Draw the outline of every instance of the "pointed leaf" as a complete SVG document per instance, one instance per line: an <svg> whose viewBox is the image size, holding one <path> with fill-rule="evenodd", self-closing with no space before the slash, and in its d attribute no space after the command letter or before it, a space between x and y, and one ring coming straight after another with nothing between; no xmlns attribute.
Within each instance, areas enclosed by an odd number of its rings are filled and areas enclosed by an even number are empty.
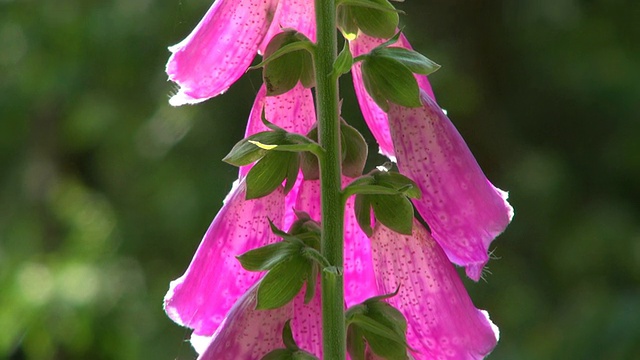
<svg viewBox="0 0 640 360"><path fill-rule="evenodd" d="M365 343L362 332L358 326L349 326L347 330L347 350L352 360L365 360L366 343Z"/></svg>
<svg viewBox="0 0 640 360"><path fill-rule="evenodd" d="M376 56L380 56L395 60L406 66L411 72L426 75L428 75L438 70L440 66L423 55L415 51L403 48L393 47L388 47L375 50Z"/></svg>
<svg viewBox="0 0 640 360"><path fill-rule="evenodd" d="M354 205L354 211L356 219L360 227L364 233L368 236L372 236L373 232L373 228L371 226L371 205L369 197L365 195L356 195Z"/></svg>
<svg viewBox="0 0 640 360"><path fill-rule="evenodd" d="M246 179L247 188L246 197L247 200L262 197L268 195L280 186L287 175L289 170L289 158L291 154L279 152L269 152L248 172Z"/></svg>
<svg viewBox="0 0 640 360"><path fill-rule="evenodd" d="M370 195L372 208L373 208L376 219L389 228L402 234L410 235L412 231L412 225L414 216L412 203L404 196L402 195Z"/></svg>
<svg viewBox="0 0 640 360"><path fill-rule="evenodd" d="M338 55L334 63L332 73L333 76L337 77L350 71L353 64L353 58L347 41L345 41L344 46L342 50Z"/></svg>
<svg viewBox="0 0 640 360"><path fill-rule="evenodd" d="M373 175L378 185L384 186L395 189L410 198L420 198L421 194L420 190L418 186L414 181L403 175L397 172L393 171L384 171L382 172L378 172Z"/></svg>
<svg viewBox="0 0 640 360"><path fill-rule="evenodd" d="M356 39L358 32L358 27L355 20L351 6L337 6L337 26L340 30L346 40L351 41Z"/></svg>
<svg viewBox="0 0 640 360"><path fill-rule="evenodd" d="M285 324L283 328L282 335L283 342L286 348L292 350L296 350L299 348L298 347L293 337L293 336L291 328L291 320L288 320Z"/></svg>
<svg viewBox="0 0 640 360"><path fill-rule="evenodd" d="M362 65L362 69L363 79L365 87L371 96L382 109L388 112L387 100L402 106L410 108L423 106L420 100L420 91L416 80L413 74L408 68L397 61L385 57L367 56Z"/></svg>
<svg viewBox="0 0 640 360"><path fill-rule="evenodd" d="M370 7L354 6L352 12L355 22L360 30L366 34L374 37L386 39L392 37L395 33L396 28L398 27L399 17L394 8L387 0L369 0L373 3L376 4L380 7L384 7L388 9L387 11Z"/></svg>
<svg viewBox="0 0 640 360"><path fill-rule="evenodd" d="M291 350L287 349L275 349L267 354L260 359L263 360L293 360L293 354Z"/></svg>
<svg viewBox="0 0 640 360"><path fill-rule="evenodd" d="M306 352L307 351L297 350L293 355L293 360L318 360L318 358L310 353Z"/></svg>
<svg viewBox="0 0 640 360"><path fill-rule="evenodd" d="M343 121L340 128L341 132L341 138L343 142L343 146L342 150L344 154L344 158L342 164L342 174L348 177L355 178L361 175L367 159L368 151L368 147L364 138L355 128Z"/></svg>
<svg viewBox="0 0 640 360"><path fill-rule="evenodd" d="M284 189L285 194L288 194L296 183L297 178L299 171L299 156L294 153L287 153L286 161L288 165L286 177L286 181Z"/></svg>
<svg viewBox="0 0 640 360"><path fill-rule="evenodd" d="M284 132L267 131L255 134L245 139L240 140L223 160L224 161L232 165L241 166L247 165L256 161L263 157L266 153L266 150L256 145L256 143L277 144L284 140Z"/></svg>
<svg viewBox="0 0 640 360"><path fill-rule="evenodd" d="M256 309L273 309L278 308L290 302L300 291L304 282L309 264L303 257L292 257L291 259L281 262L270 270L260 283L257 296L257 304Z"/></svg>
<svg viewBox="0 0 640 360"><path fill-rule="evenodd" d="M244 269L251 271L264 271L270 269L279 263L299 252L300 247L288 242L277 242L279 243L272 244L251 250L237 257Z"/></svg>

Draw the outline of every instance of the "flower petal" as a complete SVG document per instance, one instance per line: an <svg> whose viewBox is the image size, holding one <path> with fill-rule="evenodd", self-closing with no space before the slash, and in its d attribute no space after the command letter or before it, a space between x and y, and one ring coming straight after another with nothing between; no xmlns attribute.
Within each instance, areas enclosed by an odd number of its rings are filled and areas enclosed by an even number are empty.
<svg viewBox="0 0 640 360"><path fill-rule="evenodd" d="M322 331L322 315L321 292L321 286L319 278L316 285L316 292L314 297L308 304L304 304L304 291L297 295L293 301L294 315L291 324L293 336L298 346L302 349L315 355L321 360L323 354Z"/></svg>
<svg viewBox="0 0 640 360"><path fill-rule="evenodd" d="M497 342L497 335L485 312L476 309L470 299L455 269L439 246L424 227L418 221L414 220L413 236L407 236L394 232L378 222L371 238L373 257L379 289L380 293L392 293L400 286L398 295L387 300L404 314L408 322L407 339L416 360L439 359L481 359L493 349Z"/></svg>
<svg viewBox="0 0 640 360"><path fill-rule="evenodd" d="M235 257L247 251L279 240L270 230L268 219L272 220L277 226L282 226L284 196L282 191L278 190L263 198L245 201L245 183L235 183L222 208L213 221L205 235L189 267L183 276L171 282L169 290L165 297L164 306L168 316L178 324L193 328L196 335L212 335L236 300L260 278L261 274L244 270Z"/></svg>
<svg viewBox="0 0 640 360"><path fill-rule="evenodd" d="M353 208L354 202L353 196L347 202L345 210L345 222L344 264L345 300L348 307L360 303L369 298L377 295L371 255L371 248L369 239L361 230L356 220ZM321 219L320 184L319 180L307 180L301 185L296 206L296 210L306 211L314 219ZM343 177L343 186L353 180Z"/></svg>
<svg viewBox="0 0 640 360"><path fill-rule="evenodd" d="M174 106L197 103L218 95L227 90L246 70L255 56L258 48L268 30L278 0L216 0L204 17L187 38L168 49L173 53L167 64L166 71L170 80L176 82L180 87L179 92L170 99L170 104Z"/></svg>
<svg viewBox="0 0 640 360"><path fill-rule="evenodd" d="M260 46L260 53L263 54L268 44L272 38L286 28L294 29L308 37L314 43L316 39L315 12L314 0L279 0L277 8L271 25L263 42Z"/></svg>
<svg viewBox="0 0 640 360"><path fill-rule="evenodd" d="M235 304L220 328L213 337L210 344L198 360L250 360L259 359L274 349L284 347L282 340L282 329L286 321L293 317L293 302L277 309L265 310L255 310L256 304L257 284L240 298Z"/></svg>
<svg viewBox="0 0 640 360"><path fill-rule="evenodd" d="M315 296L308 304L304 304L304 291L297 295L293 301L280 308L265 310L256 310L257 284L247 291L234 305L216 333L208 339L203 351L198 359L203 360L221 360L228 359L257 360L272 350L285 347L282 340L282 330L286 321L291 319L291 326L294 339L300 348L322 359L322 326L320 285L318 282Z"/></svg>
<svg viewBox="0 0 640 360"><path fill-rule="evenodd" d="M433 236L443 248L452 262L467 267L467 275L477 281L481 276L482 269L488 260L487 250L493 239L505 230L513 215L513 210L506 200L506 193L494 187L487 179L464 141L452 123L434 101L426 93L421 92L423 108L406 108L390 103L389 121L400 172L416 182L422 193L422 198L413 200L418 211L430 227Z"/></svg>
<svg viewBox="0 0 640 360"><path fill-rule="evenodd" d="M352 69L352 74L355 91L364 118L371 131L379 145L380 153L395 161L395 154L389 130L387 115L375 102L367 92L364 86L360 63L355 63ZM357 38L349 43L350 48L354 57L367 53L377 46L385 42L387 40L371 37L360 32ZM420 88L428 93L434 100L435 98L431 86L426 76L416 74L415 76ZM399 40L391 46L412 49L412 48L405 36L401 34Z"/></svg>
<svg viewBox="0 0 640 360"><path fill-rule="evenodd" d="M263 109L267 120L288 131L306 135L316 121L315 114L315 109L311 90L304 88L299 82L293 89L284 94L276 96L266 96L266 89L263 83L257 94L250 115L245 134L245 138L256 133L269 130L262 122ZM248 165L240 168L240 177L244 177L248 172L252 165Z"/></svg>

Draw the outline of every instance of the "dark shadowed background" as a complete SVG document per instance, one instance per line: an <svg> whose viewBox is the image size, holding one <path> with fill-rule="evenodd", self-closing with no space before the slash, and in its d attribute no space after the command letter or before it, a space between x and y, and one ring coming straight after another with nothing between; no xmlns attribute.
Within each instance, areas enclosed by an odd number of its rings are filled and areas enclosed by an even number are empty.
<svg viewBox="0 0 640 360"><path fill-rule="evenodd" d="M181 275L238 172L219 161L242 135L249 110L261 81L254 71L233 86L227 94L197 106L173 108L166 102L176 86L166 81L164 66L169 54L165 48L185 38L211 4L205 0L0 0L0 359L195 359L187 340L189 332L168 320L160 306L169 281ZM640 2L629 0L436 0L409 0L397 6L408 13L401 20L414 47L444 67L430 77L437 97L467 141L491 181L509 192L517 214L511 226L493 245L496 260L491 260L486 281L466 284L477 306L488 310L501 329L501 340L490 359L636 359L640 350ZM347 75L343 80L344 116L364 130ZM374 156L371 167L383 160Z"/></svg>

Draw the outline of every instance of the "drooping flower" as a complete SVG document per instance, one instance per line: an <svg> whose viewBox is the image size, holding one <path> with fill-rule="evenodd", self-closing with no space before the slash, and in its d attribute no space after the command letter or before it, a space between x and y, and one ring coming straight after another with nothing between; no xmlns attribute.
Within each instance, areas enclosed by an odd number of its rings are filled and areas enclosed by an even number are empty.
<svg viewBox="0 0 640 360"><path fill-rule="evenodd" d="M418 211L428 224L436 241L442 246L450 260L456 264L466 267L468 276L477 281L481 276L483 267L487 262L489 244L508 226L514 211L506 200L507 193L495 187L488 181L462 138L448 118L436 103L434 95L426 76L416 74L415 77L421 90L421 100L424 106L419 108L407 108L391 103L389 113L385 113L364 89L360 65L356 64L352 71L356 93L364 117L380 147L380 152L397 162L400 172L416 182L422 193L422 198L413 200ZM385 41L360 34L349 44L355 56L368 52ZM405 37L401 36L395 46L412 48Z"/></svg>
<svg viewBox="0 0 640 360"><path fill-rule="evenodd" d="M244 74L258 52L263 52L270 39L283 28L293 28L302 33L311 40L315 40L315 22L313 1L301 0L216 0L201 21L183 41L169 48L172 54L165 68L170 80L176 82L180 87L178 91L170 100L171 105L195 104L223 93Z"/></svg>
<svg viewBox="0 0 640 360"><path fill-rule="evenodd" d="M499 336L497 327L490 321L486 312L476 309L470 299L457 273L438 244L434 240L429 233L418 221L414 219L413 234L409 236L397 233L377 222L371 241L373 257L373 266L375 270L378 289L379 293L391 293L399 287L399 294L386 300L401 311L407 319L407 340L414 359L482 359L494 348Z"/></svg>
<svg viewBox="0 0 640 360"><path fill-rule="evenodd" d="M505 230L513 215L513 209L506 200L507 193L495 187L488 181L463 139L449 119L430 96L422 91L421 98L423 106L419 108L405 108L391 103L388 117L399 169L405 175L416 181L422 193L422 199L414 199L414 204L429 226L434 237L443 248L452 262L466 267L467 275L476 281L482 276L482 270L488 259L487 250L492 240Z"/></svg>
<svg viewBox="0 0 640 360"><path fill-rule="evenodd" d="M304 306L300 294L289 304L277 310L255 310L255 285L262 275L245 271L235 257L247 251L277 241L267 225L270 218L281 229L288 229L294 219L294 210L305 211L320 222L320 189L318 181L304 181L300 175L295 186L286 196L280 188L264 198L246 200L243 180L249 170L248 166L240 168L240 177L206 234L185 274L173 282L165 300L165 309L173 320L194 330L195 338L207 338L203 348L198 348L201 359L258 359L267 352L281 346L280 331L286 320L292 319L293 334L300 346L318 356L322 356L319 298L317 294L310 304ZM416 223L412 236L397 235L378 223L371 240L361 231L353 214L353 199L349 199L345 212L345 306L351 306L373 296L392 292L400 284L400 294L390 300L408 319L408 338L412 358L426 360L442 354L459 359L480 358L492 349L498 339L487 316L473 306L456 273L426 229ZM217 0L197 27L184 41L171 48L173 54L167 65L168 76L181 87L171 101L173 105L199 102L222 93L243 74L257 53L264 50L271 37L283 28L294 28L313 40L316 36L312 0ZM261 121L262 111L268 120L289 131L306 134L315 121L311 92L298 84L294 89L280 96L266 97L264 85L258 93L247 128L247 136L266 129ZM406 154L394 147L397 137L389 128L388 117L367 95L356 65L353 72L356 89L364 115L384 154L404 159ZM383 42L361 34L351 44L354 54L362 53ZM417 76L422 90L432 91L426 77ZM397 45L410 48L403 36ZM439 191L437 184L422 191ZM414 175L409 168L407 174L410 178Z"/></svg>

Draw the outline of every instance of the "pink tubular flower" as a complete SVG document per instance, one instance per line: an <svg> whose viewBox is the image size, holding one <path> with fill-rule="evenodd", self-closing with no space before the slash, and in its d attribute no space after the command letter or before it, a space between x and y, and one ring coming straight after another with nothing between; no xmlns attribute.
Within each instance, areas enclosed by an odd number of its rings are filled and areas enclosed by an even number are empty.
<svg viewBox="0 0 640 360"><path fill-rule="evenodd" d="M431 96L422 95L423 108L407 109L391 104L389 114L382 112L364 90L359 63L353 69L354 84L364 117L379 144L382 153L397 160L401 172L419 183L423 198L414 204L432 229L432 235L416 221L412 236L400 235L377 223L371 240L361 231L354 216L353 199L349 199L345 213L345 306L353 306L373 296L390 293L400 286L400 294L388 300L407 317L410 358L421 360L444 357L455 359L478 359L489 353L497 342L497 331L484 312L474 307L454 269L444 255L457 264L467 266L468 275L476 281L487 258L487 249L492 239L504 229L512 213L501 192L488 182L454 127L436 106L427 77L415 76L421 89ZM240 168L240 176L206 234L185 274L173 282L165 298L165 310L171 319L194 330L194 339L205 339L203 346L197 348L201 359L224 359L257 360L273 349L282 347L281 332L285 322L290 319L294 337L300 347L321 358L322 345L319 289L311 303L304 305L301 294L283 308L255 311L256 284L263 274L245 271L235 256L279 240L269 229L268 219L285 231L292 224L295 210L308 212L313 219L320 220L320 187L318 181L304 181L300 175L293 189L286 196L280 188L264 198L246 200L244 179L251 167ZM172 105L197 103L225 92L245 71L257 53L263 52L271 37L283 28L294 28L314 41L315 31L313 0L217 0L188 38L170 48L173 53L167 65L167 75L181 87L170 101ZM269 121L291 132L306 134L316 121L311 91L299 85L280 96L266 97L264 86L258 92L247 127L247 136L267 130L261 122L262 110ZM365 53L384 41L361 34L349 44L354 56ZM396 46L411 47L402 35Z"/></svg>
<svg viewBox="0 0 640 360"><path fill-rule="evenodd" d="M413 200L418 211L428 224L434 237L443 248L451 261L467 268L467 275L474 280L479 280L484 266L488 260L487 251L492 240L505 230L513 215L513 210L506 200L508 194L496 188L488 181L462 138L448 118L438 106L426 76L420 75L415 76L422 93L423 108L407 108L391 103L388 114L381 110L365 90L362 80L360 65L356 64L353 69L354 85L363 115L380 147L380 152L398 163L399 170L418 184L422 193L422 198ZM349 44L354 56L366 53L385 41L360 34ZM405 37L401 36L395 46L411 48Z"/></svg>
<svg viewBox="0 0 640 360"><path fill-rule="evenodd" d="M497 327L491 323L486 312L475 309L457 273L438 244L434 240L429 233L418 221L414 219L413 234L408 236L397 233L378 223L371 239L374 266L379 293L393 293L399 285L399 293L387 301L403 313L408 322L407 339L414 359L483 359L495 346L499 335Z"/></svg>
<svg viewBox="0 0 640 360"><path fill-rule="evenodd" d="M388 117L400 172L412 179L417 183L422 193L421 199L414 199L414 204L429 226L434 237L443 248L452 262L466 266L467 275L476 281L482 276L482 269L488 260L487 250L491 241L503 231L509 223L513 215L513 209L506 200L507 193L495 187L488 181L462 138L448 118L431 97L422 91L421 98L424 107L416 108L405 108L394 104L390 105Z"/></svg>
<svg viewBox="0 0 640 360"><path fill-rule="evenodd" d="M188 37L168 49L173 53L165 67L170 80L176 82L180 87L178 91L170 100L170 104L174 106L199 103L224 92L245 73L258 51L263 51L271 37L282 28L294 28L312 40L316 39L313 1L299 0L216 0L204 17Z"/></svg>

